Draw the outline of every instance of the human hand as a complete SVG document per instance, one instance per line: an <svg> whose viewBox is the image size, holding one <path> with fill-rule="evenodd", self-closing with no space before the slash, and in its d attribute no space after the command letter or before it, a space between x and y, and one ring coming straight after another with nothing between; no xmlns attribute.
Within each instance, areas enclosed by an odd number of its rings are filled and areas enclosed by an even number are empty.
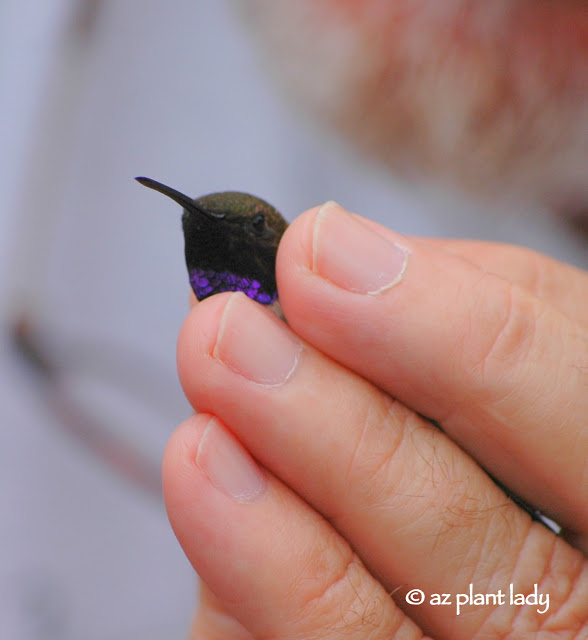
<svg viewBox="0 0 588 640"><path fill-rule="evenodd" d="M421 638L423 633L438 639L588 637L588 511L587 494L588 424L588 275L526 250L482 243L404 237L332 205L304 213L286 230L278 255L277 271L280 299L290 327L241 294L220 294L196 305L185 322L178 343L178 370L187 398L200 413L179 427L166 449L163 471L165 498L170 520L184 551L207 587L194 627L194 638ZM558 537L510 502L480 467L564 526L564 537ZM464 605L457 616L457 595L468 593L470 583L475 594L506 594L505 603ZM515 593L549 593L549 606L508 604L510 584ZM405 596L415 588L427 595L424 604L408 605ZM430 604L431 594L449 594L450 605ZM443 433L422 416L440 423Z"/></svg>

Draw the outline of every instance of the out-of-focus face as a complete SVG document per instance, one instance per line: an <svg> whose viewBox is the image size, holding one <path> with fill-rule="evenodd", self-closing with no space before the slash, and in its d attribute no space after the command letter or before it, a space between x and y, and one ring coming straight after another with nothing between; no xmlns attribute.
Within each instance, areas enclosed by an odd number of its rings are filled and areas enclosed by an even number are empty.
<svg viewBox="0 0 588 640"><path fill-rule="evenodd" d="M588 0L294 0L238 0L239 7L255 27L269 51L267 57L287 90L360 146L402 173L440 178L488 194L514 193L564 213L588 213Z"/></svg>

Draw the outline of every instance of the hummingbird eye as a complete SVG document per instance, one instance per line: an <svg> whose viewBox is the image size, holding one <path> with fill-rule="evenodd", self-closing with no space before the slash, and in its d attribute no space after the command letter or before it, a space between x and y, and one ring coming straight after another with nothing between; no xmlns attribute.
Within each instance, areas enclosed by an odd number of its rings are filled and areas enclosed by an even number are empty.
<svg viewBox="0 0 588 640"><path fill-rule="evenodd" d="M251 224L254 231L257 235L261 235L265 229L265 214L261 212L257 212L251 220Z"/></svg>

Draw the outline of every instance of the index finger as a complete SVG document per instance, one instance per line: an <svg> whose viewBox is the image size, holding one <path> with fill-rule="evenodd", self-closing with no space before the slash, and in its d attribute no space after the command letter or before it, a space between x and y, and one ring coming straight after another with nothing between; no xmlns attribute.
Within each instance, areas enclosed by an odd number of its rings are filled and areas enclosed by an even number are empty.
<svg viewBox="0 0 588 640"><path fill-rule="evenodd" d="M438 238L418 238L434 247L465 259L482 270L491 272L521 287L540 299L549 303L583 326L588 326L588 273L572 266L565 264L526 248L511 245L479 241Z"/></svg>

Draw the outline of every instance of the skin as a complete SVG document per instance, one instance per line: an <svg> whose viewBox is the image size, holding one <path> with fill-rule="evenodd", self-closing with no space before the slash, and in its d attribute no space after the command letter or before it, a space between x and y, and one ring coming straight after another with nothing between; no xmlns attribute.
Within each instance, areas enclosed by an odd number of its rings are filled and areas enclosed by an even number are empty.
<svg viewBox="0 0 588 640"><path fill-rule="evenodd" d="M588 638L588 504L586 500L588 445L588 274L525 249L488 243L406 237L333 206L304 212L286 231L279 248L276 274L287 325L241 294L219 294L193 306L180 332L177 367L186 396L198 413L179 426L168 443L163 462L164 495L171 525L203 585L191 637L205 640L264 638L445 639ZM359 293L357 281L348 282L323 250L325 237L344 237L347 228L354 228L346 256L353 261L362 252L376 254L383 239L410 252L400 281L376 294ZM550 597L549 610L539 614L535 605L470 604L456 616L455 600L472 584L476 593L507 592L512 582L515 592L532 593L534 584ZM482 467L564 526L562 536L556 536L506 499L484 472ZM238 461L247 460L249 493L235 497ZM218 459L232 474L232 495L208 466ZM295 365L278 385L279 356L296 352ZM260 353L274 357L264 383L252 382L247 375L259 378ZM415 587L427 594L426 603L411 606L404 598ZM448 593L453 606L433 606L427 600L433 593ZM287 349L263 351L263 344L279 334ZM438 422L444 431L434 430L422 415Z"/></svg>
<svg viewBox="0 0 588 640"><path fill-rule="evenodd" d="M265 61L290 102L298 104L370 156L378 159L398 175L452 184L493 199L506 195L527 200L534 206L588 222L588 185L585 169L588 158L588 8L586 0L304 0L233 0L259 40Z"/></svg>

